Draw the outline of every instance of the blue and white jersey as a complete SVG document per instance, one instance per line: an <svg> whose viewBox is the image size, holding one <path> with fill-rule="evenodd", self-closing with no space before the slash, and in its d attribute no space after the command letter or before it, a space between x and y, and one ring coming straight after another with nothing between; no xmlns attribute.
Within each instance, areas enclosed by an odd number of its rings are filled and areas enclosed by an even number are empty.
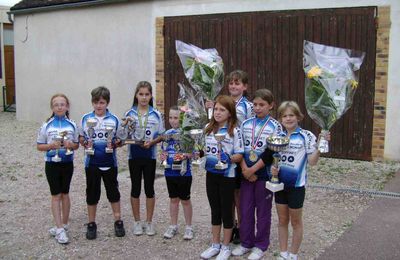
<svg viewBox="0 0 400 260"><path fill-rule="evenodd" d="M244 121L241 127L242 132L243 136L244 148L244 159L248 167L253 166L257 161L253 162L249 159L250 153L255 153L257 156L257 160L259 160L261 155L267 147L266 138L271 135L280 135L282 132L282 127L280 123L269 115L264 118L260 118L254 117L248 119ZM258 175L258 180L269 180L270 171L269 167L264 167L256 172L257 177Z"/></svg>
<svg viewBox="0 0 400 260"><path fill-rule="evenodd" d="M254 116L253 105L246 97L242 96L236 103L236 110L238 121L238 127L242 126L241 125L245 120Z"/></svg>
<svg viewBox="0 0 400 260"><path fill-rule="evenodd" d="M120 138L123 134L123 130L120 125L120 121L117 116L116 116L107 110L104 117L100 117L95 115L94 111L91 112L84 115L81 120L81 126L79 130L79 134L85 138L85 140L89 140L89 136L87 124L87 120L90 118L94 118L97 120L97 124L94 128L94 132L91 138L93 143L94 155L85 155L85 167L93 166L100 167L117 167L117 162L116 149L114 148L112 153L106 153L107 142L108 134L105 127L113 127L112 136L112 142L115 142L115 138Z"/></svg>
<svg viewBox="0 0 400 260"><path fill-rule="evenodd" d="M53 142L53 140L60 132L67 131L66 137L71 141L78 144L78 130L75 122L71 120L64 116L63 117L53 116L50 120L44 123L41 127L38 134L37 140L37 144L48 144ZM73 154L69 155L65 155L66 149L62 147L58 151L58 156L61 157L61 162L69 162L73 161ZM56 155L56 150L50 150L45 153L45 158L44 156L46 162L51 162L53 157Z"/></svg>
<svg viewBox="0 0 400 260"><path fill-rule="evenodd" d="M280 166L279 176L279 180L283 182L286 187L302 187L306 185L307 181L307 170L306 168L308 159L308 155L312 154L316 149L316 136L311 132L307 130L301 129L299 126L290 136L290 141L288 146L280 153L281 157Z"/></svg>
<svg viewBox="0 0 400 260"><path fill-rule="evenodd" d="M164 141L162 145L164 149L168 154L166 161L169 166L172 166L174 157L176 153L177 146L179 146L179 142L175 140L167 140L169 141ZM192 176L191 171L191 164L189 159L186 159L186 169L182 169L185 173L182 175L180 170L174 170L173 171L171 167L165 169L164 173L166 177L179 177L183 176L185 177ZM165 134L176 134L182 132L178 129L173 129L173 128L166 131Z"/></svg>
<svg viewBox="0 0 400 260"><path fill-rule="evenodd" d="M147 114L141 116L141 125L144 126L147 119L147 123L145 131L145 136L144 141L150 141L155 139L165 131L164 120L162 114L157 110L150 106L149 105L149 110ZM157 148L155 144L147 150L139 145L131 144L128 147L128 155L129 159L145 158L152 159L156 159L157 155ZM133 118L137 123L139 119L138 115L137 106L133 106L130 110L125 113L125 117L129 116ZM135 126L139 126L138 122Z"/></svg>
<svg viewBox="0 0 400 260"><path fill-rule="evenodd" d="M236 164L229 164L227 169L221 170L215 169L215 165L217 164L218 160L218 143L214 137L214 133L212 132L205 136L205 144L206 150L205 152L206 156L206 160L205 167L206 171L216 174L222 174L226 177L231 177L231 178L235 177L235 172ZM242 154L244 153L242 136L239 128L237 127L234 128L234 136L229 136L227 127L226 126L219 129L217 133L220 134L226 134L225 138L222 142L222 150L231 156L234 154Z"/></svg>

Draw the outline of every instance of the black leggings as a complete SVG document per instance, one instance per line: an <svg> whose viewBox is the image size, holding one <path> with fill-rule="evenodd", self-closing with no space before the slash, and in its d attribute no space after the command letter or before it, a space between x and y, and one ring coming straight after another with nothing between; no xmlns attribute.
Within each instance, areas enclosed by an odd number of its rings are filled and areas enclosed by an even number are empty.
<svg viewBox="0 0 400 260"><path fill-rule="evenodd" d="M142 158L140 159L131 159L128 161L131 181L131 197L136 198L140 198L141 188L141 180L143 174L145 194L147 198L154 198L154 185L156 166L156 159L148 159Z"/></svg>
<svg viewBox="0 0 400 260"><path fill-rule="evenodd" d="M232 210L234 195L234 191L236 184L235 178L224 177L223 175L219 174L214 174L207 171L206 181L206 185L207 195L211 209L211 221L212 225L220 225L223 221L223 228L228 229L233 228L233 217Z"/></svg>

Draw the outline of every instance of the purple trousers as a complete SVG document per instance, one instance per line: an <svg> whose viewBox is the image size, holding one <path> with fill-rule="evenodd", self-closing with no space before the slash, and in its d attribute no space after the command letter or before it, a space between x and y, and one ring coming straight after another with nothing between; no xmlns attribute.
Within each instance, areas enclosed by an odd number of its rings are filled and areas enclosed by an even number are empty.
<svg viewBox="0 0 400 260"><path fill-rule="evenodd" d="M241 214L240 235L241 245L246 248L257 247L263 251L267 250L270 243L271 213L273 193L270 191L265 188L266 181L259 180L261 181L250 182L242 179L240 189L240 210Z"/></svg>

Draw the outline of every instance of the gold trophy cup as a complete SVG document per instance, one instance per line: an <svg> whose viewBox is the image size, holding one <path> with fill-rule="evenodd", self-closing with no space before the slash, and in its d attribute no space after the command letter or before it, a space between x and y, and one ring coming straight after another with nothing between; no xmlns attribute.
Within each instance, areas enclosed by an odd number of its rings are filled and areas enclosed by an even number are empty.
<svg viewBox="0 0 400 260"><path fill-rule="evenodd" d="M278 168L281 155L278 153L286 148L285 147L289 144L289 138L285 137L277 136L268 136L266 142L267 140L267 145L269 149L275 152L273 155L273 165ZM267 181L266 186L267 189L273 192L275 192L280 191L284 189L284 184L280 182L278 176L274 175L271 177L271 181Z"/></svg>

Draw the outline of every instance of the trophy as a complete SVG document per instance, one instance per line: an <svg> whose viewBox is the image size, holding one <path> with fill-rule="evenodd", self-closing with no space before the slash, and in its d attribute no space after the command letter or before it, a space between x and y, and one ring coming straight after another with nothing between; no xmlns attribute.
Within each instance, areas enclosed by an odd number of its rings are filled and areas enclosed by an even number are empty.
<svg viewBox="0 0 400 260"><path fill-rule="evenodd" d="M68 140L68 131L63 131L58 134L62 137L61 145L64 146L64 142ZM66 148L65 156L66 155L72 155L73 153L73 151L68 148Z"/></svg>
<svg viewBox="0 0 400 260"><path fill-rule="evenodd" d="M133 139L133 134L135 130L135 121L133 117L128 116L121 119L122 121L121 125L123 128L126 133L127 131L127 138L125 139L125 143L128 144L133 144L135 143Z"/></svg>
<svg viewBox="0 0 400 260"><path fill-rule="evenodd" d="M189 133L191 137L194 141L193 157L192 164L193 165L199 166L201 163L201 161L199 157L199 143L201 139L203 134L203 130L201 129L191 129Z"/></svg>
<svg viewBox="0 0 400 260"><path fill-rule="evenodd" d="M182 170L182 163L184 160L185 159L184 154L180 153L181 149L180 145L181 135L180 133L173 133L170 140L175 141L173 147L174 152L174 156L172 166L172 170Z"/></svg>
<svg viewBox="0 0 400 260"><path fill-rule="evenodd" d="M114 130L115 129L111 126L106 126L105 129L107 136L107 145L105 149L105 152L108 153L113 153L113 148L110 148L108 147L112 145L112 141L113 137L112 134Z"/></svg>
<svg viewBox="0 0 400 260"><path fill-rule="evenodd" d="M221 160L222 146L222 141L225 139L226 135L227 134L218 134L218 133L214 135L214 137L218 143L218 161L216 165L215 164L215 169L222 170L229 168L227 164L222 162Z"/></svg>
<svg viewBox="0 0 400 260"><path fill-rule="evenodd" d="M161 145L161 154L167 155L166 156L166 157L162 159L161 165L166 169L172 167L168 164L167 159L168 161L168 151L169 143L172 139L172 134L163 134L163 138L164 140ZM164 148L164 142L168 143L166 148Z"/></svg>
<svg viewBox="0 0 400 260"><path fill-rule="evenodd" d="M61 161L61 157L59 155L59 148L57 148L55 152L55 156L52 159L53 162L59 162ZM61 143L63 140L63 136L62 136L59 134L57 134L53 139L53 140Z"/></svg>
<svg viewBox="0 0 400 260"><path fill-rule="evenodd" d="M267 145L269 149L275 152L273 155L273 165L278 168L281 155L278 153L286 148L285 147L289 144L289 138L287 137L274 136L270 136L266 138L267 144ZM273 192L275 192L283 190L284 186L284 184L279 182L279 179L277 175L273 175L271 178L271 181L267 181L266 186L267 189Z"/></svg>
<svg viewBox="0 0 400 260"><path fill-rule="evenodd" d="M143 145L145 141L145 136L146 128L141 126L134 128L134 132L133 137L134 135L133 144L139 145Z"/></svg>
<svg viewBox="0 0 400 260"><path fill-rule="evenodd" d="M88 141L91 142L91 146L86 149L85 150L86 155L94 155L93 143L94 127L96 127L97 123L97 119L92 117L93 118L88 118L86 121L88 137Z"/></svg>

